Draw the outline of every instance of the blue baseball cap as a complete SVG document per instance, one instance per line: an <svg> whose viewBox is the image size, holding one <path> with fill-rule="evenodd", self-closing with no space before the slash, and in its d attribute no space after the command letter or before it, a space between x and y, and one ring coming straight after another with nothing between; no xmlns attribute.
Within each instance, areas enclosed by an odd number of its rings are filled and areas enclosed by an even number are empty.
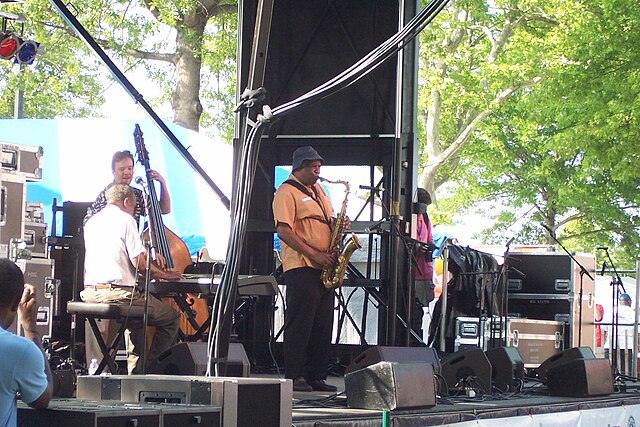
<svg viewBox="0 0 640 427"><path fill-rule="evenodd" d="M631 297L626 293L623 293L619 295L619 300L622 301L630 302L631 301Z"/></svg>

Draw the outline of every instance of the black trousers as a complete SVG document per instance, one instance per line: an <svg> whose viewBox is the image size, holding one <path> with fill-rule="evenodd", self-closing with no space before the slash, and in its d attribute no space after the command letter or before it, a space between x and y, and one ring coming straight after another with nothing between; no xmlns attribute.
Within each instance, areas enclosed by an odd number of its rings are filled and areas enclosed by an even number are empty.
<svg viewBox="0 0 640 427"><path fill-rule="evenodd" d="M285 378L292 379L302 376L309 380L326 379L329 360L333 325L334 307L334 291L326 288L321 282L321 270L304 267L283 272L286 286L286 304L284 334L284 344Z"/></svg>

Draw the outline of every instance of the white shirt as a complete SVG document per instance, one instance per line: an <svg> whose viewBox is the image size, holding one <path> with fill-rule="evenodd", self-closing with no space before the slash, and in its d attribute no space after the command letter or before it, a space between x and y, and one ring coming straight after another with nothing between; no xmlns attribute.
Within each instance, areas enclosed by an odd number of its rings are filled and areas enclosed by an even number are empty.
<svg viewBox="0 0 640 427"><path fill-rule="evenodd" d="M85 277L84 281L86 285L105 284L109 283L124 286L135 286L136 280L136 273L131 260L139 255L144 249L134 218L114 204L108 204L107 206L88 220L84 227L85 255Z"/></svg>
<svg viewBox="0 0 640 427"><path fill-rule="evenodd" d="M633 349L633 333L635 318L635 310L631 307L623 304L619 304L618 309L618 329L617 348L622 349ZM611 332L613 327L610 325L603 325L602 329L607 332L603 347L606 348L610 348L610 340ZM612 316L604 316L602 323L613 323L611 317Z"/></svg>

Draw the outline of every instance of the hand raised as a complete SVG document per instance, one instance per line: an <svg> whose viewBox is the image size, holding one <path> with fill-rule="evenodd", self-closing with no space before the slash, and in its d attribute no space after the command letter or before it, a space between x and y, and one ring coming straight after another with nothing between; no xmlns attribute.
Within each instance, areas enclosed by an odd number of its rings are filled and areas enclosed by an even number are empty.
<svg viewBox="0 0 640 427"><path fill-rule="evenodd" d="M24 329L28 331L35 331L37 316L37 311L36 292L34 286L25 283L21 299L18 306L18 317Z"/></svg>
<svg viewBox="0 0 640 427"><path fill-rule="evenodd" d="M152 169L150 169L147 171L147 175L150 180L156 180L162 184L165 184L165 180L161 174L156 171Z"/></svg>

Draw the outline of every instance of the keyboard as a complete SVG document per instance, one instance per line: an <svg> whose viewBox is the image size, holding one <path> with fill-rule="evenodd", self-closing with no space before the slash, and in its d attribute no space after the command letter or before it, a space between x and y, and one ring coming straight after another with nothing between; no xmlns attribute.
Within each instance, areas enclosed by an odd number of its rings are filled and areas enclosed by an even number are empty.
<svg viewBox="0 0 640 427"><path fill-rule="evenodd" d="M220 283L220 276L194 275L183 278L177 281L151 281L149 291L151 294L166 295L180 292L198 294L205 296L214 296ZM238 275L238 294L241 296L275 296L278 291L278 287L274 277L265 275Z"/></svg>

